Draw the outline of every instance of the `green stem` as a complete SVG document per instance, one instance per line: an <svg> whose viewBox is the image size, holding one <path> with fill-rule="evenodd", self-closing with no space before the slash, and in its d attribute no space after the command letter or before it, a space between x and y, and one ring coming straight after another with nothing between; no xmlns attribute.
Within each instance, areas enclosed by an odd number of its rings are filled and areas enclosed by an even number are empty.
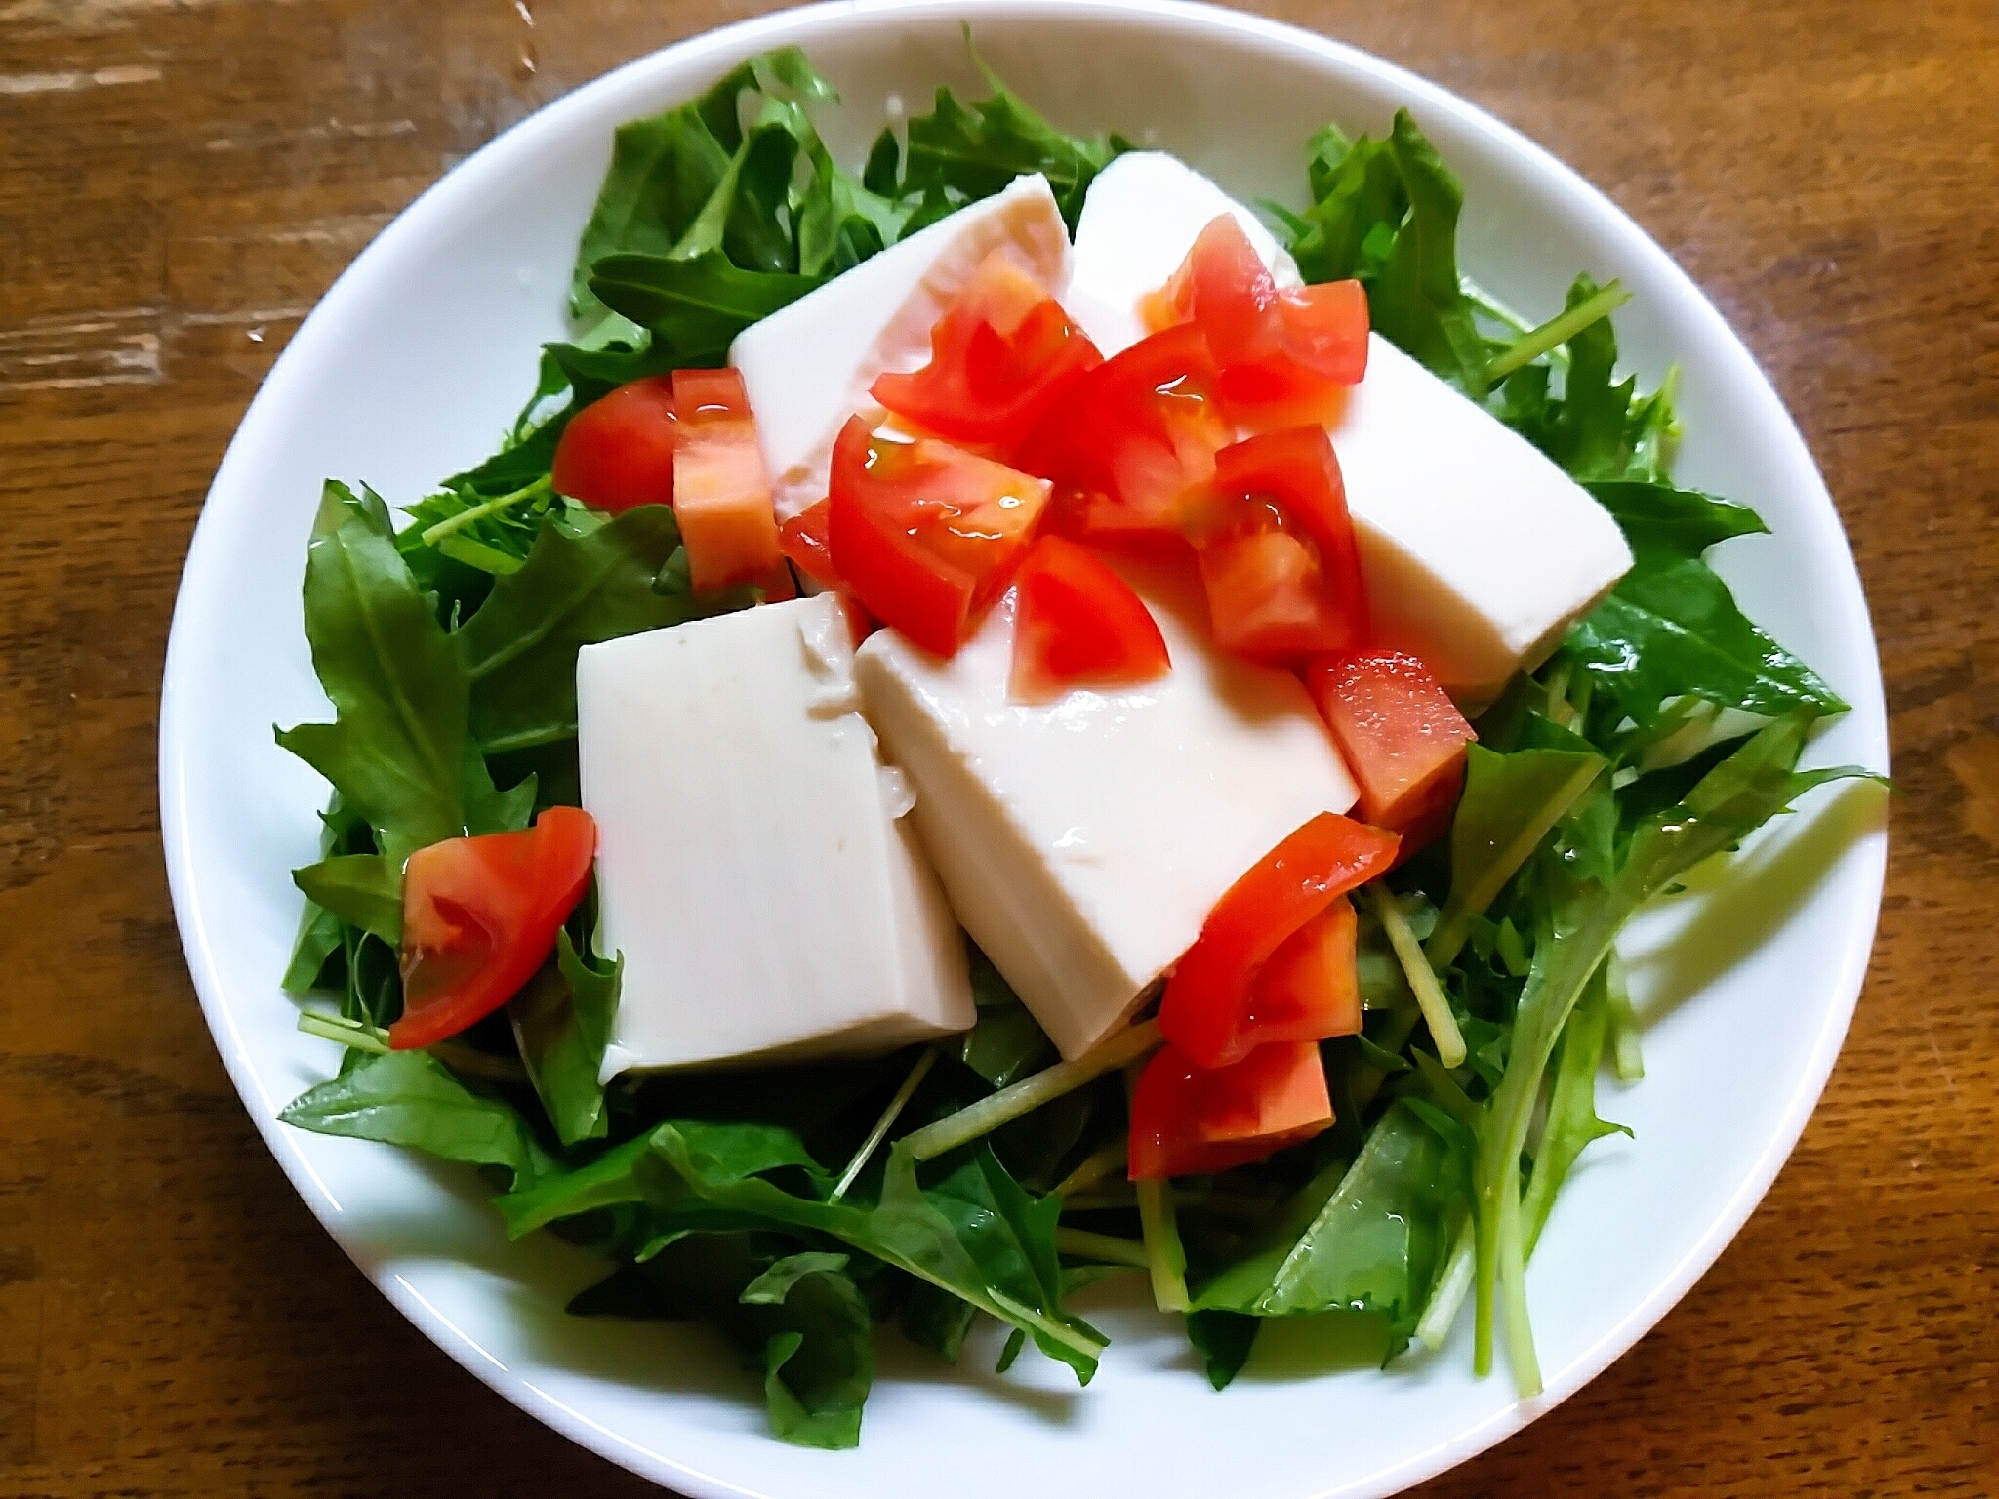
<svg viewBox="0 0 1999 1499"><path fill-rule="evenodd" d="M1441 1348L1473 1284L1475 1264L1475 1239L1474 1220L1467 1214L1453 1239L1445 1269L1415 1329L1414 1337L1433 1352Z"/></svg>
<svg viewBox="0 0 1999 1499"><path fill-rule="evenodd" d="M930 1048L924 1051L903 1081L842 1173L830 1195L829 1201L838 1201L847 1191L883 1140L936 1060L936 1049Z"/></svg>
<svg viewBox="0 0 1999 1499"><path fill-rule="evenodd" d="M1054 1234L1057 1250L1078 1258L1142 1269L1149 1268L1150 1260L1145 1244L1128 1239L1060 1226Z"/></svg>
<svg viewBox="0 0 1999 1499"><path fill-rule="evenodd" d="M1631 298L1618 281L1613 280L1591 297L1522 335L1518 340L1489 361L1485 369L1488 383L1496 384L1514 371L1560 347Z"/></svg>
<svg viewBox="0 0 1999 1499"><path fill-rule="evenodd" d="M1395 895L1377 882L1364 888L1402 965L1444 1066L1453 1069L1464 1063L1468 1049L1435 972L1413 932Z"/></svg>
<svg viewBox="0 0 1999 1499"><path fill-rule="evenodd" d="M1613 1073L1620 1082L1635 1082L1644 1078L1645 1072L1639 1028L1622 962L1614 948L1606 960L1609 1026Z"/></svg>
<svg viewBox="0 0 1999 1499"><path fill-rule="evenodd" d="M1165 1313L1191 1311L1191 1299L1185 1280L1186 1258L1168 1182L1154 1179L1133 1182L1156 1309ZM1125 1080L1128 1105L1137 1082L1139 1069L1135 1064L1126 1069Z"/></svg>
<svg viewBox="0 0 1999 1499"><path fill-rule="evenodd" d="M434 547L443 538L486 516L507 508L526 499L550 492L552 480L551 475L543 475L520 489L469 508L432 525L423 532L422 539L425 544Z"/></svg>
<svg viewBox="0 0 1999 1499"><path fill-rule="evenodd" d="M916 1161L930 1160L982 1136L1154 1050L1161 1042L1157 1021L1150 1021L1117 1033L1080 1058L1058 1063L908 1135L907 1143Z"/></svg>
<svg viewBox="0 0 1999 1499"><path fill-rule="evenodd" d="M1095 1185L1111 1174L1124 1168L1128 1159L1128 1141L1121 1137L1094 1152L1077 1165L1072 1172L1053 1188L1052 1195L1066 1198Z"/></svg>
<svg viewBox="0 0 1999 1499"><path fill-rule="evenodd" d="M349 1048L376 1054L387 1054L391 1049L385 1031L360 1021L304 1009L300 1014L296 1028L302 1033L339 1042Z"/></svg>

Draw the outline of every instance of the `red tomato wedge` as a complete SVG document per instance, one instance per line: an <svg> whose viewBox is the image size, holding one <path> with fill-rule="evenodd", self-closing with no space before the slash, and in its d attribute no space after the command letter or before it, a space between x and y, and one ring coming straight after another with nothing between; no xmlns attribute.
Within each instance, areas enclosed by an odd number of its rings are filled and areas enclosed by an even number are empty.
<svg viewBox="0 0 1999 1499"><path fill-rule="evenodd" d="M1052 534L1036 541L1021 565L1016 581L1015 628L1008 690L1015 702L1050 702L1075 687L1109 688L1135 685L1154 679L1170 669L1168 651L1156 621L1144 602L1118 574L1084 548Z"/></svg>
<svg viewBox="0 0 1999 1499"><path fill-rule="evenodd" d="M870 392L886 409L930 432L1010 461L1016 450L1082 373L1102 363L1102 356L1040 283L1000 251L985 260L962 293L931 331L931 362L915 373L887 373L875 379Z"/></svg>
<svg viewBox="0 0 1999 1499"><path fill-rule="evenodd" d="M1467 745L1477 739L1475 732L1419 658L1406 652L1368 651L1315 661L1304 678L1360 788L1360 815L1369 823L1401 832L1406 855L1447 831L1464 783Z"/></svg>
<svg viewBox="0 0 1999 1499"><path fill-rule="evenodd" d="M1277 1041L1312 1041L1359 1033L1363 1018L1357 963L1357 918L1351 901L1342 895L1283 942L1253 979L1244 1031L1254 1047Z"/></svg>
<svg viewBox="0 0 1999 1499"><path fill-rule="evenodd" d="M423 1048L458 1033L505 1004L542 965L554 947L558 930L581 898L588 881L597 841L595 821L580 808L561 806L546 809L530 830L453 838L417 850L405 863L400 967L404 994L404 1013L389 1029L389 1043L395 1049Z"/></svg>
<svg viewBox="0 0 1999 1499"><path fill-rule="evenodd" d="M1341 388L1359 383L1365 371L1369 322L1365 291L1356 280L1281 290L1233 215L1223 213L1208 224L1168 284L1142 302L1142 315L1154 329L1192 321L1204 334L1218 367L1215 393L1231 420L1253 426L1325 422L1337 411Z"/></svg>
<svg viewBox="0 0 1999 1499"><path fill-rule="evenodd" d="M674 459L672 502L696 593L767 581L781 561L772 494L742 377L735 369L675 371L671 379L680 437Z"/></svg>
<svg viewBox="0 0 1999 1499"><path fill-rule="evenodd" d="M858 416L840 432L833 455L829 518L830 559L839 577L870 614L933 654L949 658L974 630L986 609L1005 589L1030 542L1051 490L1047 482L932 439L903 442L877 438Z"/></svg>
<svg viewBox="0 0 1999 1499"><path fill-rule="evenodd" d="M1213 402L1214 362L1198 329L1189 326L1169 330L1141 341L1070 384L1059 404L1022 448L1022 466L1093 497L1087 512L1090 534L1152 533L1179 534L1185 527L1188 510L1212 477L1216 453L1234 437Z"/></svg>
<svg viewBox="0 0 1999 1499"><path fill-rule="evenodd" d="M1366 636L1366 606L1358 550L1340 471L1329 439L1319 427L1298 426L1253 437L1216 453L1212 506L1200 513L1195 540L1215 638L1225 650L1259 660L1282 662L1349 648Z"/></svg>
<svg viewBox="0 0 1999 1499"><path fill-rule="evenodd" d="M673 498L676 428L672 375L646 377L613 390L575 415L561 433L553 460L551 482L555 492L613 514L644 504L670 504Z"/></svg>
<svg viewBox="0 0 1999 1499"><path fill-rule="evenodd" d="M1285 941L1338 897L1392 867L1399 842L1398 835L1331 813L1321 813L1279 842L1271 852L1235 882L1210 911L1194 944L1179 960L1168 979L1158 1018L1165 1039L1202 1067L1221 1067L1240 1060L1253 1046L1246 1027L1253 981Z"/></svg>
<svg viewBox="0 0 1999 1499"><path fill-rule="evenodd" d="M830 500L820 500L785 522L779 529L779 550L797 567L824 587L838 587L841 580L832 564L830 544Z"/></svg>
<svg viewBox="0 0 1999 1499"><path fill-rule="evenodd" d="M1310 1042L1275 1042L1257 1047L1234 1065L1204 1070L1170 1045L1153 1054L1134 1088L1131 1105L1128 1176L1133 1180L1153 1180L1192 1174L1210 1174L1261 1159L1320 1133L1334 1119L1318 1046Z"/></svg>

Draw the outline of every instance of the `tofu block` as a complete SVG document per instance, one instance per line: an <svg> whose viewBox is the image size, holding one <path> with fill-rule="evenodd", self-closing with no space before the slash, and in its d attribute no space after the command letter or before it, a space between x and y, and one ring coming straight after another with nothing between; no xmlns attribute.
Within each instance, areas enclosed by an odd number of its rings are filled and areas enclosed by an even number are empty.
<svg viewBox="0 0 1999 1499"><path fill-rule="evenodd" d="M1179 267L1200 231L1222 213L1233 214L1281 287L1302 284L1294 262L1254 213L1204 176L1168 153L1153 151L1121 154L1092 181L1079 222L1069 292L1063 302L1075 321L1107 357L1139 341L1146 333L1136 308L1139 299L1161 288Z"/></svg>
<svg viewBox="0 0 1999 1499"><path fill-rule="evenodd" d="M851 634L837 600L829 593L585 646L577 659L582 801L599 826L597 872L603 950L623 953L623 987L601 1074L881 1051L971 1027L975 1018L961 933L908 821L908 781L882 761L856 692Z"/></svg>
<svg viewBox="0 0 1999 1499"><path fill-rule="evenodd" d="M788 519L826 496L832 446L842 425L857 412L877 421L883 414L868 390L880 373L915 371L930 360L930 332L987 256L1003 251L1056 297L1068 288L1071 249L1067 229L1045 177L1021 176L998 194L961 208L742 331L730 349L729 361L744 377L768 471L772 475L778 519Z"/></svg>
<svg viewBox="0 0 1999 1499"><path fill-rule="evenodd" d="M1539 450L1380 336L1370 338L1367 374L1328 429L1344 476L1374 622L1383 643L1418 653L1461 707L1473 714L1493 700L1515 672L1540 665L1572 622L1592 608L1633 563L1613 517ZM1080 219L1068 306L1107 357L1144 336L1135 303L1171 277L1206 224L1222 211L1234 213L1280 284L1298 284L1295 264L1247 209L1191 169L1159 152L1121 157L1093 183Z"/></svg>
<svg viewBox="0 0 1999 1499"><path fill-rule="evenodd" d="M1153 611L1168 646L1172 668L1159 680L1119 692L1074 691L1054 704L1025 706L1007 700L1013 630L1011 594L949 663L927 655L890 629L872 635L858 653L857 674L867 711L889 752L916 784L914 821L960 920L1067 1058L1079 1056L1126 1020L1147 990L1192 943L1217 899L1286 835L1320 812L1345 812L1358 793L1324 726L1296 676L1220 655L1207 645L1198 588L1189 577L1133 569L1127 574Z"/></svg>

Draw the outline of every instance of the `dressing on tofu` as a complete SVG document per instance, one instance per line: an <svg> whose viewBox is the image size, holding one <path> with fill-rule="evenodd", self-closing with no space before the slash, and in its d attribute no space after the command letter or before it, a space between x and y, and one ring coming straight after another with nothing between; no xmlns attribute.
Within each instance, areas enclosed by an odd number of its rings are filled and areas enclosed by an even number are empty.
<svg viewBox="0 0 1999 1499"><path fill-rule="evenodd" d="M908 824L909 794L899 775L881 764L854 685L852 636L837 599L830 594L747 610L584 647L577 664L582 801L599 827L597 866L603 949L624 955L622 993L602 1071L606 1079L631 1068L680 1068L731 1060L774 1060L882 1050L970 1027L974 1018L962 937Z"/></svg>
<svg viewBox="0 0 1999 1499"><path fill-rule="evenodd" d="M1358 799L1354 781L1298 677L1218 652L1207 636L1199 598L1180 595L1167 573L1125 569L1166 639L1172 667L1153 682L1027 706L1008 699L1015 610L1005 598L949 662L884 628L855 653L839 603L826 594L586 647L577 666L583 797L600 830L601 948L624 954L624 989L603 1074L888 1049L972 1025L961 923L1068 1058L1116 1030L1194 940L1214 903L1279 841L1320 812L1344 813ZM1632 564L1622 533L1600 505L1530 444L1378 336L1370 338L1366 373L1328 429L1342 471L1379 643L1416 653L1470 712L1540 660ZM868 389L880 373L923 368L932 327L988 256L1001 251L1063 305L1107 358L1146 335L1138 301L1170 278L1210 220L1233 214L1280 286L1300 284L1295 265L1249 210L1170 155L1124 154L1094 180L1072 249L1047 181L1034 175L911 236L742 333L729 357L744 379L781 519L825 498L834 437L851 416L883 418Z"/></svg>

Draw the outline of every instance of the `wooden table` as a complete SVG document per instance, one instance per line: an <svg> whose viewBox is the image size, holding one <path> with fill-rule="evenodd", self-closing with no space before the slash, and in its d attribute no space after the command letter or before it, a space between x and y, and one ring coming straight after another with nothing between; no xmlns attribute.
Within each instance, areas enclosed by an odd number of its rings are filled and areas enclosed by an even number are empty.
<svg viewBox="0 0 1999 1499"><path fill-rule="evenodd" d="M547 1432L454 1367L369 1288L310 1217L262 1148L223 1074L185 974L162 871L154 786L154 725L161 660L181 559L212 470L270 361L341 267L421 188L505 125L622 59L763 7L730 0L297 0L0 0L0 975L0 1495L640 1494L640 1482ZM1326 1L1281 12L1424 72L1506 117L1608 189L1706 288L1769 369L1820 460L1855 542L1887 666L1898 789L1890 883L1875 962L1843 1059L1798 1152L1739 1239L1678 1310L1586 1392L1425 1494L1990 1495L1999 1491L1994 1272L1999 1270L1999 968L1990 934L1999 874L1999 22L1990 0L1891 6L1875 0L1534 0Z"/></svg>

